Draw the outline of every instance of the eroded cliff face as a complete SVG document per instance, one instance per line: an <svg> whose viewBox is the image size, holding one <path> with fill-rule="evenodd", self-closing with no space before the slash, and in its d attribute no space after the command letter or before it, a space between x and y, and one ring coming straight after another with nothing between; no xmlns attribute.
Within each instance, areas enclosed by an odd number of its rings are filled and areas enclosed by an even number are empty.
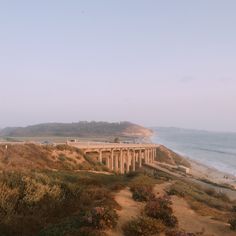
<svg viewBox="0 0 236 236"><path fill-rule="evenodd" d="M122 135L129 137L134 137L145 138L149 138L153 135L153 131L152 130L138 125L132 124L130 126L125 129L122 133Z"/></svg>

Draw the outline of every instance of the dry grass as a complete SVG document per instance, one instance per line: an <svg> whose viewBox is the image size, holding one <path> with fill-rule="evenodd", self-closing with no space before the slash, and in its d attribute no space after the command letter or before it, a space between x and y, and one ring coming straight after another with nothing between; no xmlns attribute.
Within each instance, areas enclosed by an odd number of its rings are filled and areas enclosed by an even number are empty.
<svg viewBox="0 0 236 236"><path fill-rule="evenodd" d="M102 170L103 166L95 161L92 157L85 155L79 150L73 147L65 145L59 145L55 147L47 145L42 146L33 144L26 144L22 145L17 144L13 145L9 145L7 151L4 145L0 145L0 170L22 170L35 169L46 170L44 169L53 170L77 170L81 169L90 170Z"/></svg>
<svg viewBox="0 0 236 236"><path fill-rule="evenodd" d="M187 167L191 167L191 164L185 159L176 153L169 149L164 146L159 146L161 147L157 148L157 153L156 160L160 162L162 162L173 165L182 165Z"/></svg>
<svg viewBox="0 0 236 236"><path fill-rule="evenodd" d="M204 189L200 186L196 184L191 184L179 181L176 181L168 190L168 194L173 195L177 195L186 199L191 208L198 213L203 216L210 216L215 219L218 220L222 221L227 222L228 219L230 215L230 212L232 208L232 203L228 197L226 195L219 193L216 192L211 189Z"/></svg>

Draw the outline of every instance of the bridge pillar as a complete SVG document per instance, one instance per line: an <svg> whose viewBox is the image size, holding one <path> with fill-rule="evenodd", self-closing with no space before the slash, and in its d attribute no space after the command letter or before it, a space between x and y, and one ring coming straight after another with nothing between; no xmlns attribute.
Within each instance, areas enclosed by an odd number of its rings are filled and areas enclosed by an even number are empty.
<svg viewBox="0 0 236 236"><path fill-rule="evenodd" d="M109 156L107 157L106 158L106 165L109 170L110 167L110 162L109 164L110 160Z"/></svg>
<svg viewBox="0 0 236 236"><path fill-rule="evenodd" d="M124 164L123 155L123 151L121 148L120 153L120 173L123 174L124 174Z"/></svg>
<svg viewBox="0 0 236 236"><path fill-rule="evenodd" d="M147 149L145 149L144 152L144 161L146 165L147 162Z"/></svg>
<svg viewBox="0 0 236 236"><path fill-rule="evenodd" d="M102 163L102 150L100 150L99 153L99 162Z"/></svg>
<svg viewBox="0 0 236 236"><path fill-rule="evenodd" d="M136 154L134 149L133 151L132 164L132 171L135 171L136 159Z"/></svg>
<svg viewBox="0 0 236 236"><path fill-rule="evenodd" d="M115 161L115 169L118 173L119 167L119 157L116 153L116 155L114 155Z"/></svg>
<svg viewBox="0 0 236 236"><path fill-rule="evenodd" d="M139 156L138 155L139 161L139 167L142 167L142 150L140 149L138 154Z"/></svg>
<svg viewBox="0 0 236 236"><path fill-rule="evenodd" d="M111 167L110 167L112 171L114 168L114 157L113 148L111 151Z"/></svg>
<svg viewBox="0 0 236 236"><path fill-rule="evenodd" d="M150 149L148 147L148 163L150 163L150 159L151 155L150 156L151 152L150 154Z"/></svg>
<svg viewBox="0 0 236 236"><path fill-rule="evenodd" d="M149 149L149 155L150 155L149 159L149 163L152 163L152 149Z"/></svg>
<svg viewBox="0 0 236 236"><path fill-rule="evenodd" d="M130 167L131 159L130 155L130 151L128 148L127 152L126 161L126 173L129 173L130 171Z"/></svg>

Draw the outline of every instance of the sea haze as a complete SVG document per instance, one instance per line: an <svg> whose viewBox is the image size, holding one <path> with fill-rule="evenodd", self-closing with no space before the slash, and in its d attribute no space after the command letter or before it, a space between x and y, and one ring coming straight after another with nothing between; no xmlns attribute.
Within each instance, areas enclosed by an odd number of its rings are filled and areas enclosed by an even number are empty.
<svg viewBox="0 0 236 236"><path fill-rule="evenodd" d="M156 132L153 137L153 142L162 144L179 153L199 162L215 168L222 171L232 174L236 176L236 133L216 132L201 131L176 128L169 128L157 127L152 129Z"/></svg>

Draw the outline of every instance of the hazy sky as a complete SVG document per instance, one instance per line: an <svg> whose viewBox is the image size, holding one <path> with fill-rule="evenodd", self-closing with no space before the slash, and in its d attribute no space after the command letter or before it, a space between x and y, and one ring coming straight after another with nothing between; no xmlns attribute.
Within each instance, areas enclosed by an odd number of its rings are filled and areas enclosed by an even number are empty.
<svg viewBox="0 0 236 236"><path fill-rule="evenodd" d="M32 124L52 121L65 122L84 120L101 120L114 121L127 120L148 126L170 126L214 130L236 131L236 0L161 0L83 0L40 0L36 1L0 0L0 127Z"/></svg>

